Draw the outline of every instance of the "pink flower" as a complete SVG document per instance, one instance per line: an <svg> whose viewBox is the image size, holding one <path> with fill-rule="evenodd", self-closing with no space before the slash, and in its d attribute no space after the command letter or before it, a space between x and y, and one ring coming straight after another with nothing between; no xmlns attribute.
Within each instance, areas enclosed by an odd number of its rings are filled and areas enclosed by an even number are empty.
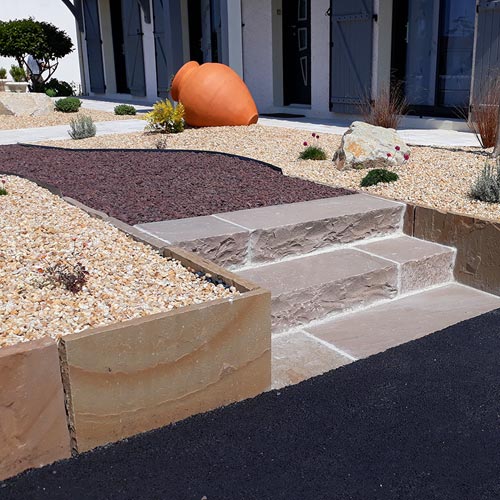
<svg viewBox="0 0 500 500"><path fill-rule="evenodd" d="M319 135L316 134L316 139L319 139Z"/></svg>
<svg viewBox="0 0 500 500"><path fill-rule="evenodd" d="M304 141L303 146L308 146L308 144L309 143L305 142Z"/></svg>
<svg viewBox="0 0 500 500"><path fill-rule="evenodd" d="M387 157L389 158L393 156L392 155L391 153L387 153Z"/></svg>
<svg viewBox="0 0 500 500"><path fill-rule="evenodd" d="M408 153L407 152L404 156L405 161L408 161L410 157L410 154Z"/></svg>
<svg viewBox="0 0 500 500"><path fill-rule="evenodd" d="M316 137L316 134L314 133L312 133L312 137Z"/></svg>
<svg viewBox="0 0 500 500"><path fill-rule="evenodd" d="M395 146L395 150L398 151L400 151L401 147L400 149L400 146Z"/></svg>
<svg viewBox="0 0 500 500"><path fill-rule="evenodd" d="M7 180L3 179L0 181L4 184L7 182L5 181Z"/></svg>

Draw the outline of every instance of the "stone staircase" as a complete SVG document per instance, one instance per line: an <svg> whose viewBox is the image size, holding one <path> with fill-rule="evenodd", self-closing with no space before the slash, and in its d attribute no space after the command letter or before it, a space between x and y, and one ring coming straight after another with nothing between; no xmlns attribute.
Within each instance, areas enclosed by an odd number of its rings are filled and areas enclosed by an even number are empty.
<svg viewBox="0 0 500 500"><path fill-rule="evenodd" d="M360 358L431 333L463 320L500 307L500 298L453 282L454 249L402 235L402 229L405 205L363 194L279 206L258 208L189 219L141 224L137 228L164 241L198 253L272 291L273 359L273 387L279 387L297 382Z"/></svg>

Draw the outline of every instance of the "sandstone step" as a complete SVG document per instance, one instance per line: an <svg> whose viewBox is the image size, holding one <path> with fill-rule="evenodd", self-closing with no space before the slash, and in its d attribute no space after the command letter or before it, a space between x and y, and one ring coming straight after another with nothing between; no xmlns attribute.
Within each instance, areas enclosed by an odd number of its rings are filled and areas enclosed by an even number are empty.
<svg viewBox="0 0 500 500"><path fill-rule="evenodd" d="M456 283L446 285L399 298L367 309L353 312L313 326L308 326L303 329L315 337L335 346L339 350L357 358L362 358L440 330L449 326L500 307L500 297L496 296Z"/></svg>
<svg viewBox="0 0 500 500"><path fill-rule="evenodd" d="M271 262L295 255L304 255L328 247L360 241L366 238L379 237L396 233L401 231L404 208L403 204L363 194L356 194L347 196L244 210L201 217L139 224L137 228L164 241L198 253L222 266L234 268L265 262Z"/></svg>
<svg viewBox="0 0 500 500"><path fill-rule="evenodd" d="M339 249L331 251L259 266L239 271L239 275L270 290L272 294L272 321L274 333L305 324L333 313L338 313L350 308L368 305L381 300L393 298L398 292L398 265L394 262L371 255L357 249Z"/></svg>
<svg viewBox="0 0 500 500"><path fill-rule="evenodd" d="M349 363L435 332L457 323L500 307L500 298L463 285L452 283L440 287L397 298L366 309L354 311L322 323L274 336L272 340L272 355L273 387L277 388L296 383Z"/></svg>
<svg viewBox="0 0 500 500"><path fill-rule="evenodd" d="M398 264L399 268L399 293L403 294L414 291L445 283L453 279L453 272L456 250L452 248L407 236L400 236L372 242L362 242L354 247L371 254L387 259Z"/></svg>

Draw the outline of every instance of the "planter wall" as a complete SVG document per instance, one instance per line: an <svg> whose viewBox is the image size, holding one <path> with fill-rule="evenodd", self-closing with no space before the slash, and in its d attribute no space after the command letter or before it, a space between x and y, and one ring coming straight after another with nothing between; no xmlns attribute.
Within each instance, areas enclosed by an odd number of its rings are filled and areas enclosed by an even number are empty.
<svg viewBox="0 0 500 500"><path fill-rule="evenodd" d="M63 388L59 366L58 351L55 341L49 338L20 344L0 349L0 480L7 478L29 468L39 467L70 456L70 441L64 404Z"/></svg>
<svg viewBox="0 0 500 500"><path fill-rule="evenodd" d="M170 423L190 416L257 395L271 387L271 348L270 293L197 256L176 248L161 249L165 257L175 258L196 271L204 271L237 288L241 295L209 302L66 336L59 341L59 347L51 338L0 349L0 480L32 467L38 467L83 451Z"/></svg>
<svg viewBox="0 0 500 500"><path fill-rule="evenodd" d="M204 261L197 264L198 269L211 269L211 274L222 276L226 282L232 282L243 293L239 296L205 303L66 336L60 342L63 376L68 402L73 451L80 452L177 421L194 414L206 411L257 395L267 389L271 384L270 317L270 293L250 284L238 283L238 279ZM191 267L197 258L179 250L170 249L165 252Z"/></svg>
<svg viewBox="0 0 500 500"><path fill-rule="evenodd" d="M499 262L500 248L500 223L483 220L472 217L441 211L431 208L407 204L404 227L404 233L422 239L454 247L457 249L456 263L454 273L457 281L466 285L500 296L500 266Z"/></svg>

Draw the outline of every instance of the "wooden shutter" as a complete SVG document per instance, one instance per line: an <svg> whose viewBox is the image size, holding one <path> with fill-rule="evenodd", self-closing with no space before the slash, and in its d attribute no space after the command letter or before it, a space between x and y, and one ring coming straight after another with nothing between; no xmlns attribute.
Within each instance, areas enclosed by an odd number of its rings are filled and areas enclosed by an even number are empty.
<svg viewBox="0 0 500 500"><path fill-rule="evenodd" d="M331 0L331 31L330 96L330 109L335 112L344 113L360 113L360 107L366 99L370 99L371 93L372 67L373 21L373 5L372 0Z"/></svg>
<svg viewBox="0 0 500 500"><path fill-rule="evenodd" d="M180 0L153 0L155 50L158 96L163 98L167 97L171 78L177 71L183 63L182 30Z"/></svg>
<svg viewBox="0 0 500 500"><path fill-rule="evenodd" d="M145 96L146 92L144 62L143 43L143 36L139 3L135 0L122 0L122 15L124 38L124 47L127 82L131 94L135 96Z"/></svg>
<svg viewBox="0 0 500 500"><path fill-rule="evenodd" d="M486 90L486 87L491 80L495 78L500 78L500 0L492 1L480 0L477 11L477 21L473 76L473 91L471 95L471 102L474 104L481 104L481 97Z"/></svg>
<svg viewBox="0 0 500 500"><path fill-rule="evenodd" d="M90 82L90 90L95 93L105 93L106 89L104 75L102 48L98 4L97 0L85 0L83 3L83 8L85 32Z"/></svg>

